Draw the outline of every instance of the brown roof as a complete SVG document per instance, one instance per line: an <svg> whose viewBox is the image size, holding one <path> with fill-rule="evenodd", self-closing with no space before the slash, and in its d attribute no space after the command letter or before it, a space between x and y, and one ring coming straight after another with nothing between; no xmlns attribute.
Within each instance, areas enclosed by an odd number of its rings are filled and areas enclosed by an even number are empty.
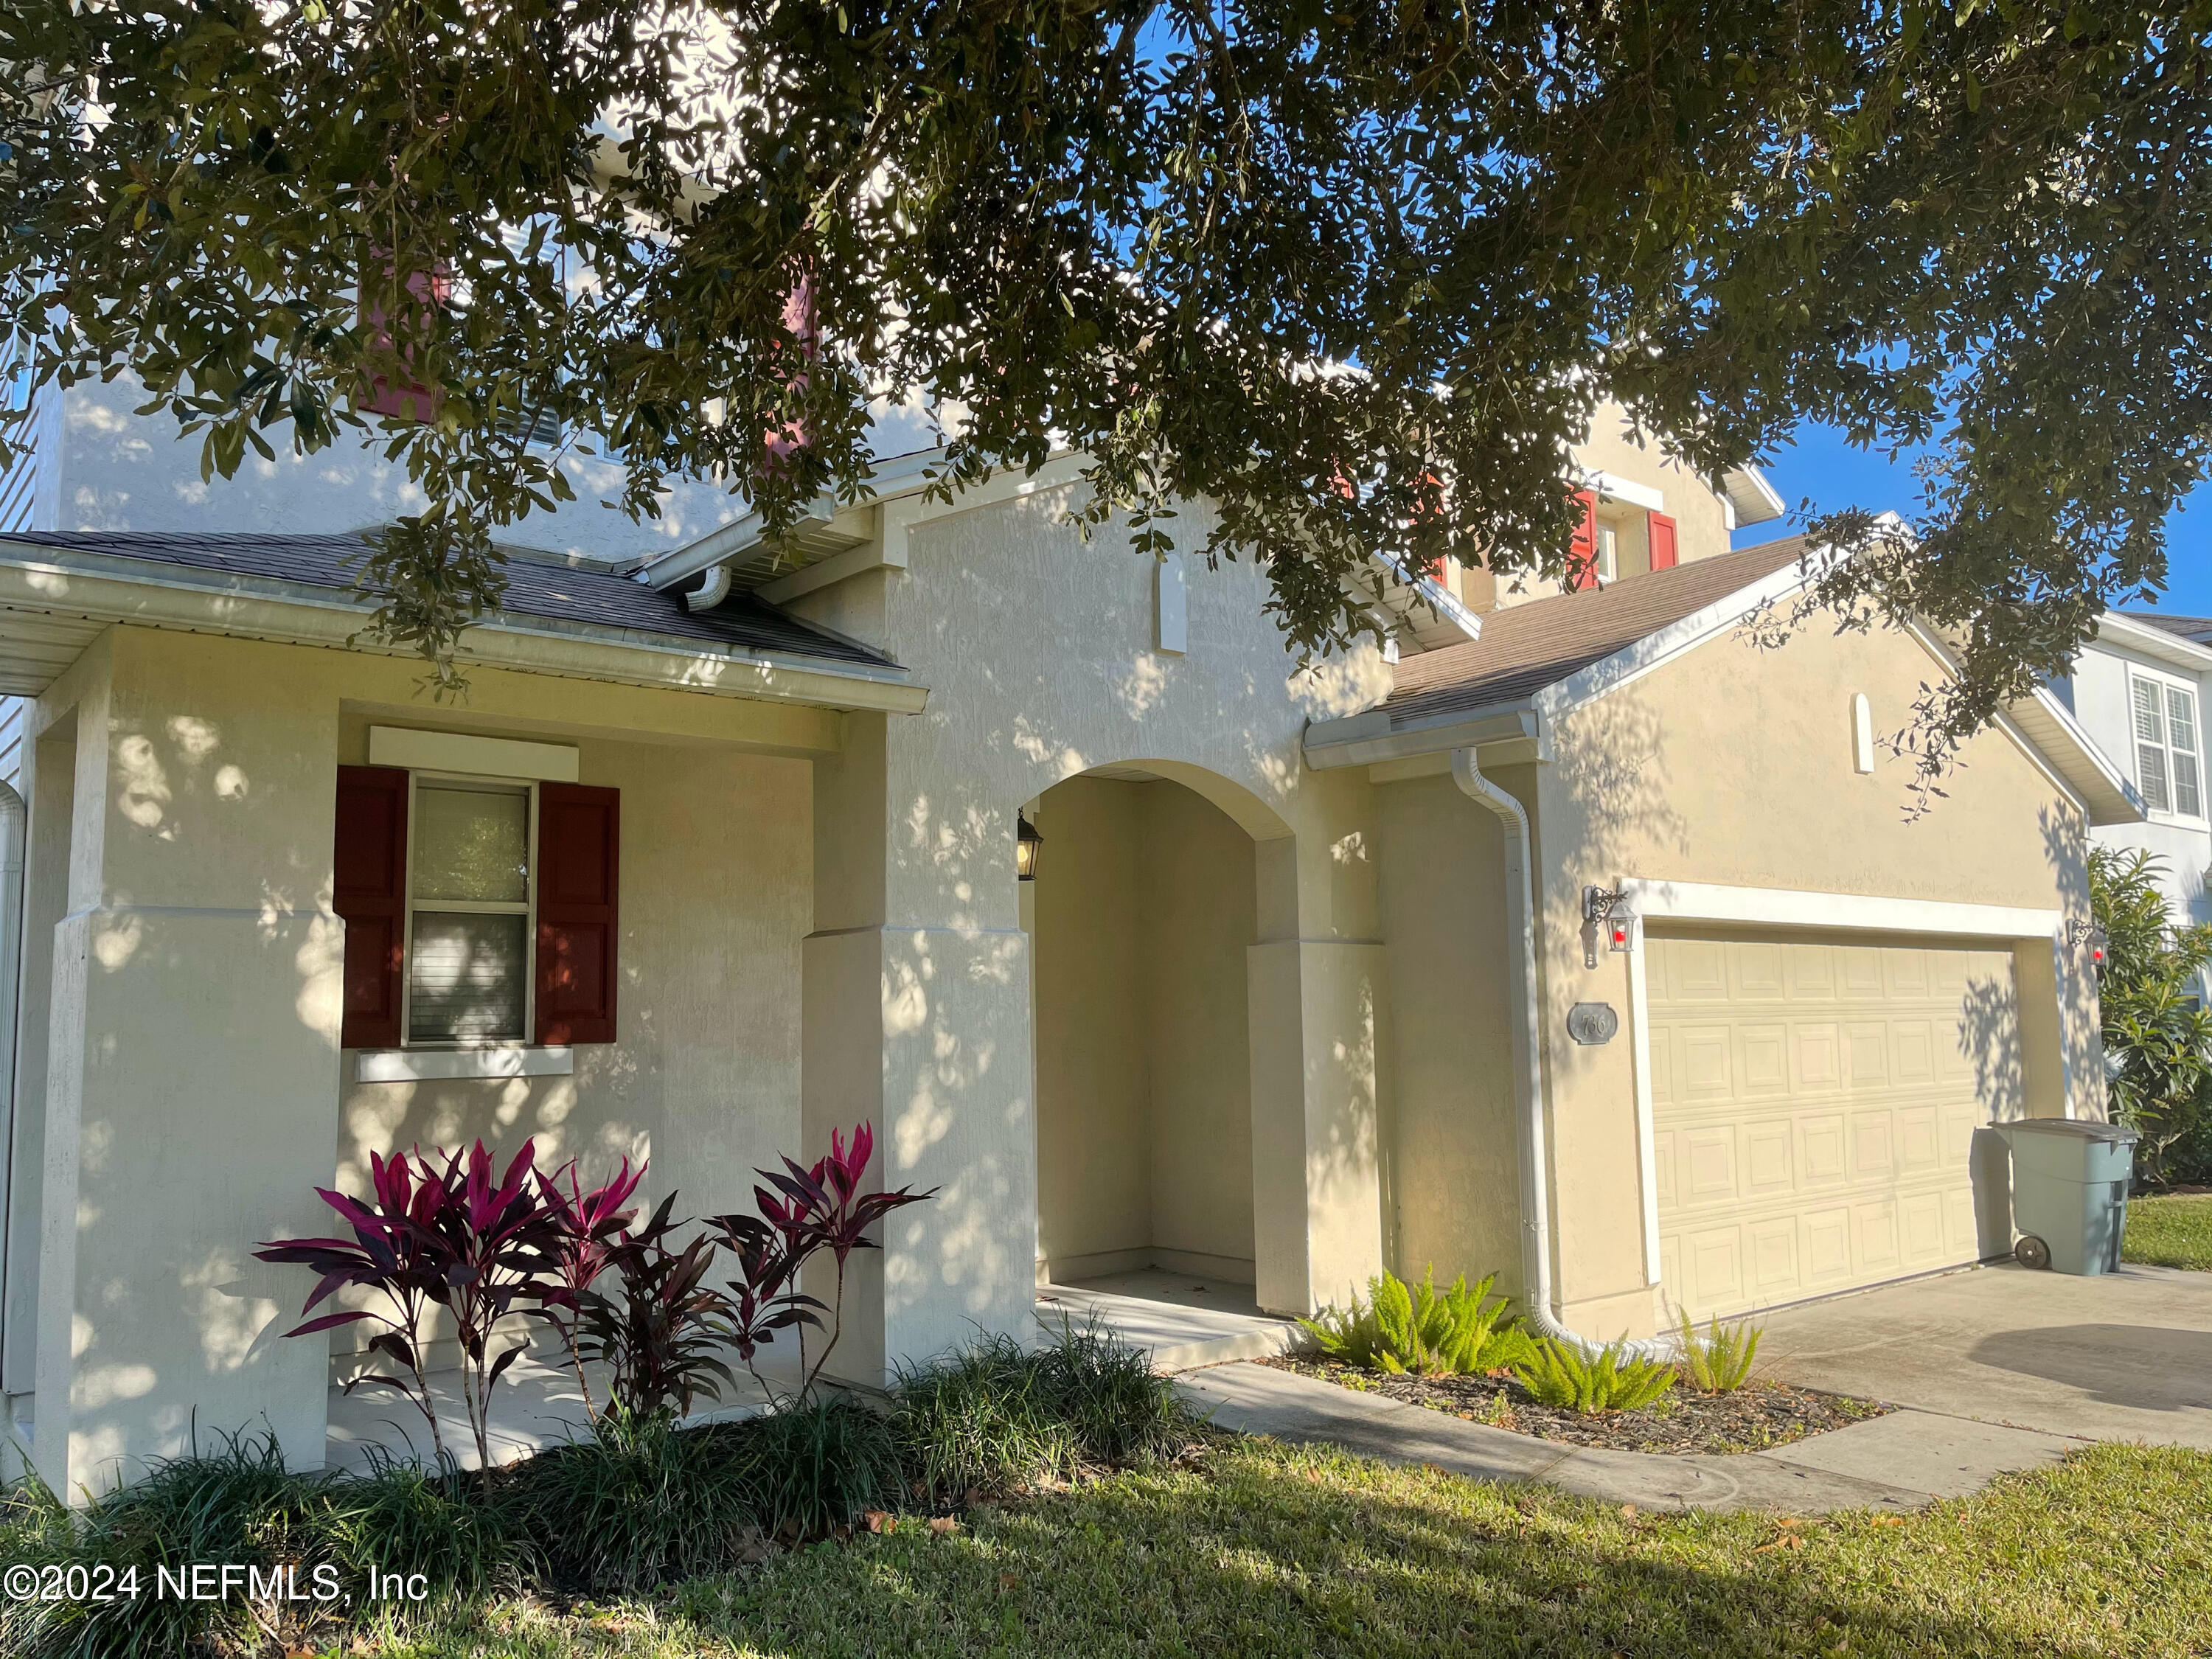
<svg viewBox="0 0 2212 1659"><path fill-rule="evenodd" d="M1480 639L1416 656L1399 663L1393 693L1382 706L1395 728L1435 717L1516 703L1803 557L1806 538L1800 535L1618 581L1605 588L1559 595L1482 614Z"/></svg>

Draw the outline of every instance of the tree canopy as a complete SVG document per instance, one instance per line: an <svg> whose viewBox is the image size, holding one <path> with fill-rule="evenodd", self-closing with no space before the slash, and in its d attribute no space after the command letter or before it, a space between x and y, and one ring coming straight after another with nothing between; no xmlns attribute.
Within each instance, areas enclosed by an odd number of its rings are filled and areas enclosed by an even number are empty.
<svg viewBox="0 0 2212 1659"><path fill-rule="evenodd" d="M1906 532L1877 523L1879 503L1826 503L1809 529L1834 551L1814 597L1848 625L1917 616L1954 641L1964 678L1931 691L1917 729L1930 769L2008 699L2064 666L2104 606L2156 593L2165 576L2164 520L2207 459L2208 1L1408 0L1386 6L1263 0L15 0L0 15L0 328L32 347L42 378L133 374L227 475L251 448L326 446L352 425L379 428L432 504L376 541L364 572L384 632L438 660L500 590L494 533L569 492L558 453L520 441L520 417L543 412L624 470L624 508L645 515L672 477L720 480L781 528L823 491L864 492L871 398L918 399L951 414L944 488L1072 446L1089 454L1088 520L1127 512L1152 550L1177 499L1214 503L1209 553L1259 560L1291 644L1324 652L1368 624L1345 583L1372 552L1557 575L1569 556L1575 444L1605 398L1706 476L1765 457L1806 419L1879 446L1933 446ZM376 415L378 392L424 386L422 422Z"/></svg>

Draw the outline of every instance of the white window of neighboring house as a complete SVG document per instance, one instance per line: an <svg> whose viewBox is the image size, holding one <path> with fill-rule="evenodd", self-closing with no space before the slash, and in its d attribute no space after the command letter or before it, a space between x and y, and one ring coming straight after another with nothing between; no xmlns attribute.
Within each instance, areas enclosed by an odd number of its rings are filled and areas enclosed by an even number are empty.
<svg viewBox="0 0 2212 1659"><path fill-rule="evenodd" d="M2136 672L2130 684L2139 787L2150 809L2194 817L2203 817L2202 750L2195 691L2189 686Z"/></svg>
<svg viewBox="0 0 2212 1659"><path fill-rule="evenodd" d="M1613 526L1601 524L1596 526L1597 548L1596 551L1597 574L1601 580L1609 581L1616 579L1618 571L1617 531Z"/></svg>
<svg viewBox="0 0 2212 1659"><path fill-rule="evenodd" d="M416 774L412 780L404 1030L410 1046L526 1042L532 1030L532 900L536 821L534 787Z"/></svg>

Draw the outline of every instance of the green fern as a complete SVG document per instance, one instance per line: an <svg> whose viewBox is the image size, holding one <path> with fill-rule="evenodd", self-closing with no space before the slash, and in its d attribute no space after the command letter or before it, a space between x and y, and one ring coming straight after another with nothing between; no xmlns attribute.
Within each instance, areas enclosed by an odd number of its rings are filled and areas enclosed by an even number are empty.
<svg viewBox="0 0 2212 1659"><path fill-rule="evenodd" d="M1700 1335L1686 1310L1681 1314L1680 1335L1682 1355L1680 1367L1685 1381L1700 1391L1711 1393L1732 1391L1741 1387L1749 1377L1763 1329L1747 1322L1724 1327L1717 1317L1711 1321L1705 1332Z"/></svg>
<svg viewBox="0 0 2212 1659"><path fill-rule="evenodd" d="M1678 1379L1674 1368L1664 1363L1627 1356L1624 1338L1589 1355L1573 1345L1547 1338L1535 1345L1533 1358L1514 1367L1517 1379L1540 1403L1591 1414L1609 1411L1641 1409L1654 1403L1674 1388Z"/></svg>
<svg viewBox="0 0 2212 1659"><path fill-rule="evenodd" d="M1504 1298L1491 1297L1496 1274L1486 1276L1470 1287L1462 1275L1440 1294L1434 1286L1432 1267L1415 1286L1387 1273L1369 1281L1369 1297L1346 1310L1325 1309L1317 1319L1299 1321L1323 1352L1349 1364L1392 1374L1443 1375L1480 1374L1510 1366L1532 1357L1536 1350Z"/></svg>

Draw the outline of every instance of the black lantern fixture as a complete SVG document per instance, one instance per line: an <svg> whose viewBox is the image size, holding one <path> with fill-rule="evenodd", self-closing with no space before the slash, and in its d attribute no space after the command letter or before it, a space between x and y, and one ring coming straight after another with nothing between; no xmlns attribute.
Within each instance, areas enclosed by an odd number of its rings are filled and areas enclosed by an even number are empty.
<svg viewBox="0 0 2212 1659"><path fill-rule="evenodd" d="M1042 837L1026 816L1018 813L1016 860L1018 880L1024 882L1032 882L1036 879L1038 860Z"/></svg>

